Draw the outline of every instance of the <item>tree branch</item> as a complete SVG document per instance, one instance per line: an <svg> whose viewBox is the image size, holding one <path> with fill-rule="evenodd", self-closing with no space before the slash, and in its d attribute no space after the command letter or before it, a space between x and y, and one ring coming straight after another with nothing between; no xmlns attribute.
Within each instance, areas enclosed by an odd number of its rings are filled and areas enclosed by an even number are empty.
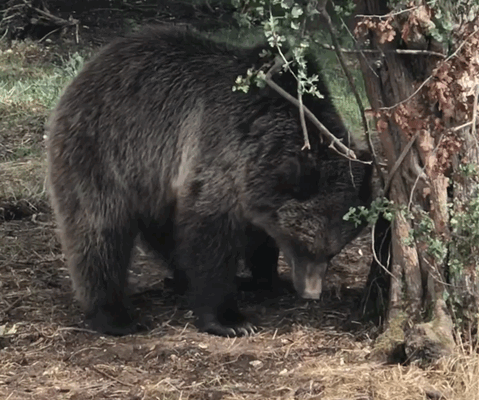
<svg viewBox="0 0 479 400"><path fill-rule="evenodd" d="M265 75L264 79L267 85L300 109L300 116L302 107L304 113L308 118L326 138L330 140L332 144L336 144L337 149L332 146L332 148L338 151L342 155L353 160L357 160L355 153L345 145L324 126L308 108L297 99L283 89L272 80L272 77L275 73L280 71L282 67L286 64L291 56L291 52L287 52L284 56L283 54L275 57L273 65L270 68ZM307 130L306 132L303 126L303 132L306 136L305 141L305 145L303 149L307 147L309 143L309 139L307 139Z"/></svg>
<svg viewBox="0 0 479 400"><path fill-rule="evenodd" d="M304 145L301 150L306 150L304 149L310 150L311 148L310 142L305 119L304 114L304 107L299 78L296 76L294 72L289 66L288 60L291 56L291 52L288 52L285 56L282 52L280 46L276 45L277 50L283 61L283 66L284 64L292 75L293 75L297 82L297 92L299 104L300 120L304 138Z"/></svg>
<svg viewBox="0 0 479 400"><path fill-rule="evenodd" d="M340 151L341 149L340 155L341 154L351 159L356 160L357 158L354 152L346 146L324 126L316 117L307 107L303 106L305 114L324 136L330 140ZM269 86L279 94L299 108L301 103L295 97L291 95L274 82L271 78L267 77L264 79L268 86Z"/></svg>
<svg viewBox="0 0 479 400"><path fill-rule="evenodd" d="M358 18L376 18L380 19L389 18L389 17L398 15L412 11L418 8L419 8L419 6L415 6L410 8L398 11L393 13L389 13L384 15L363 15L359 14L354 17Z"/></svg>
<svg viewBox="0 0 479 400"><path fill-rule="evenodd" d="M346 65L343 55L340 50L340 45L336 37L330 17L326 9L326 7L328 0L323 0L318 3L318 10L324 19L334 45L335 51L339 61L348 81L359 108L363 125L367 138L367 143L373 159L373 162L377 171L382 184L384 187L385 180L377 160L375 153L370 130L366 118L363 104L357 90L350 72Z"/></svg>
<svg viewBox="0 0 479 400"><path fill-rule="evenodd" d="M298 98L300 115L300 119L304 137L305 144L301 150L306 150L304 149L310 150L311 148L305 118L304 111L304 107L302 95L299 80L298 82Z"/></svg>
<svg viewBox="0 0 479 400"><path fill-rule="evenodd" d="M339 51L346 54L351 53L355 54L358 53L389 53L411 55L427 55L436 56L442 58L446 58L446 55L442 54L442 53L426 50L399 49L384 50L374 49L362 49L358 50L352 49L339 48ZM336 51L336 47L328 44L318 44L323 48L327 50Z"/></svg>

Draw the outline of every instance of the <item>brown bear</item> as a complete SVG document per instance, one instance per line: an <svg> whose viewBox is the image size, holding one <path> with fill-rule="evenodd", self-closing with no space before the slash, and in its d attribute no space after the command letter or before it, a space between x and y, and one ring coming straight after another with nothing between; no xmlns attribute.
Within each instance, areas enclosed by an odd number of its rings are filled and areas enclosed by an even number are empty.
<svg viewBox="0 0 479 400"><path fill-rule="evenodd" d="M367 204L370 198L370 166L353 162L355 184L350 177L350 162L332 152L315 127L308 122L311 150L305 151L298 109L270 88L252 88L248 94L231 90L235 79L249 68L262 65L261 47L243 49L216 43L189 29L174 27L151 27L112 42L89 62L66 89L48 123L47 148L50 195L77 298L84 308L87 325L99 332L118 335L135 332L138 326L128 306L125 287L135 239L139 234L154 250L164 248L165 238L172 243L174 266L186 282L199 330L223 336L245 335L254 329L239 311L235 296L235 277L239 256L257 251L248 244L247 231L253 227L261 232L271 252L271 240L285 255L293 270L293 283L299 295L308 298L319 298L328 260L360 231L354 224L342 220L342 215L352 206ZM332 103L324 83L319 81L322 100L305 93L304 103L330 131L347 144L348 133ZM296 94L296 81L288 72L275 76L275 81L291 93Z"/></svg>

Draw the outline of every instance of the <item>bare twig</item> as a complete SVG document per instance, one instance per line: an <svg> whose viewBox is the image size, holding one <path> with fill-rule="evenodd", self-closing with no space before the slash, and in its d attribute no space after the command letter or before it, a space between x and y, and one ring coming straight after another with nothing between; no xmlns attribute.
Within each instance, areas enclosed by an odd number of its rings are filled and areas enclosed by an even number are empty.
<svg viewBox="0 0 479 400"><path fill-rule="evenodd" d="M5 32L2 36L1 38L0 36L0 40L3 40L6 36L8 33L8 26L5 30Z"/></svg>
<svg viewBox="0 0 479 400"><path fill-rule="evenodd" d="M304 149L310 150L311 148L305 119L304 110L303 99L302 95L300 82L298 80L298 99L299 105L300 119L304 137L304 141L305 141L303 148L300 150L306 150Z"/></svg>
<svg viewBox="0 0 479 400"><path fill-rule="evenodd" d="M465 128L473 124L473 122L471 121L468 122L455 127L451 128L451 132L456 132Z"/></svg>
<svg viewBox="0 0 479 400"><path fill-rule="evenodd" d="M113 380L122 385L129 387L135 387L135 385L125 382L124 382L113 376L103 371L94 365L91 365L91 368L98 373L111 380Z"/></svg>
<svg viewBox="0 0 479 400"><path fill-rule="evenodd" d="M75 25L75 35L76 43L79 44L79 29L80 25L78 20L77 23ZM71 18L72 21L75 19Z"/></svg>
<svg viewBox="0 0 479 400"><path fill-rule="evenodd" d="M384 186L384 195L387 195L390 185L395 174L405 158L412 146L415 142L418 137L420 132L418 131L408 142L399 156L390 172L389 173L386 182Z"/></svg>
<svg viewBox="0 0 479 400"><path fill-rule="evenodd" d="M20 297L15 300L15 301L10 304L8 304L6 308L0 311L4 314L8 314L7 313L18 305L24 298L25 297ZM4 300L5 302L7 301L5 300Z"/></svg>
<svg viewBox="0 0 479 400"><path fill-rule="evenodd" d="M398 11L393 13L389 13L384 15L364 15L360 14L355 16L357 18L374 18L381 19L388 18L392 16L400 15L414 10L418 8L420 6L415 6L410 8Z"/></svg>
<svg viewBox="0 0 479 400"><path fill-rule="evenodd" d="M288 63L288 59L291 57L291 53L289 52L284 55L282 55L275 57L273 64L270 68L265 75L266 80L267 79L271 79L272 76L276 73L280 71L282 67Z"/></svg>
<svg viewBox="0 0 479 400"><path fill-rule="evenodd" d="M472 130L473 135L475 136L476 135L476 131L477 113L478 100L479 92L479 84L476 84L475 91L474 101L473 108Z"/></svg>
<svg viewBox="0 0 479 400"><path fill-rule="evenodd" d="M476 144L476 149L478 149L479 151L479 147L477 139L477 125L476 127L477 119L477 111L479 91L479 84L476 84L474 96L473 112L471 132Z"/></svg>
<svg viewBox="0 0 479 400"><path fill-rule="evenodd" d="M91 329L72 327L62 327L57 330L57 332L67 331L66 332L70 331L77 332L88 333L96 335L99 333L97 331L89 330Z"/></svg>
<svg viewBox="0 0 479 400"><path fill-rule="evenodd" d="M446 55L441 53L428 50L397 49L384 50L374 49L353 49L339 48L340 53L355 53L353 54L360 53L392 53L396 54L417 55L429 55L436 56L442 58L446 58ZM323 48L327 50L336 51L336 47L328 44L318 44Z"/></svg>
<svg viewBox="0 0 479 400"><path fill-rule="evenodd" d="M54 33L55 33L61 29L62 28L59 28L55 29L51 31L44 36L39 40L38 39L38 43L40 43L46 39L51 35Z"/></svg>
<svg viewBox="0 0 479 400"><path fill-rule="evenodd" d="M410 196L408 204L408 209L410 212L411 208L413 199L413 195L416 189L420 179L425 176L424 169L424 167L423 167L420 172L417 176L411 190Z"/></svg>
<svg viewBox="0 0 479 400"><path fill-rule="evenodd" d="M421 173L419 173L411 190L410 197L408 204L408 210L411 210L411 206L413 201L413 197L415 189L420 178L424 175L424 170L425 172L426 165L424 165L421 170ZM443 132L440 136L436 145L432 152L432 155L435 155L441 143L444 136Z"/></svg>
<svg viewBox="0 0 479 400"><path fill-rule="evenodd" d="M336 37L330 16L326 9L327 0L318 1L318 10L324 19L334 45L335 51L344 73L345 73L351 89L358 105L364 129L367 137L367 141L370 152L373 159L373 163L377 171L382 184L384 187L385 180L375 155L370 129L366 119L364 106L354 83L352 75L346 65L343 55L340 50L340 45Z"/></svg>
<svg viewBox="0 0 479 400"><path fill-rule="evenodd" d="M213 13L215 12L211 5L210 4L208 0L205 0L205 3L210 12Z"/></svg>
<svg viewBox="0 0 479 400"><path fill-rule="evenodd" d="M108 11L118 12L122 12L126 11L121 9L115 8L94 8L96 9L91 9L89 12L91 13L101 11Z"/></svg>
<svg viewBox="0 0 479 400"><path fill-rule="evenodd" d="M428 50L422 50L402 49L394 49L390 50L385 50L381 52L386 53L406 54L413 55L428 55L435 56L446 59L446 55L442 53L437 52Z"/></svg>
<svg viewBox="0 0 479 400"><path fill-rule="evenodd" d="M371 234L372 242L371 244L373 257L377 264L388 274L395 279L397 279L388 269L388 268L381 263L376 253L375 248L375 239L374 241L375 233L375 228L376 224L374 224L372 225Z"/></svg>

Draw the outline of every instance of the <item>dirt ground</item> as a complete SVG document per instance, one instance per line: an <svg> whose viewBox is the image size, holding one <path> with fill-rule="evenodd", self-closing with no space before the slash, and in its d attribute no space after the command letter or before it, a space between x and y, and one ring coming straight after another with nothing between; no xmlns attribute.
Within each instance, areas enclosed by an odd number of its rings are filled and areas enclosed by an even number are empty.
<svg viewBox="0 0 479 400"><path fill-rule="evenodd" d="M193 324L193 318L183 299L176 297L162 283L168 272L149 255L137 253L130 279L135 304L149 320L153 329L149 333L120 338L102 337L81 328L81 315L72 299L71 285L54 232L54 224L49 213L37 213L22 219L3 222L0 226L2 253L0 264L0 327L4 330L0 337L0 399L155 399L290 398L319 398L327 388L329 378L311 373L316 363L364 363L370 341L367 334L372 332L350 320L350 312L358 300L370 260L367 234L363 235L336 259L328 281L327 297L321 302L297 300L294 295L269 299L247 294L242 295L241 306L260 325L260 332L254 337L233 339L219 338L197 332ZM367 385L358 389L357 397L370 398Z"/></svg>
<svg viewBox="0 0 479 400"><path fill-rule="evenodd" d="M333 260L322 301L304 301L291 294L268 299L257 293L240 295L240 306L260 328L258 334L252 337L229 339L198 333L194 326L194 320L183 299L174 295L163 283L168 270L151 256L138 249L130 274L132 299L152 328L147 333L118 338L101 336L82 328L80 311L73 299L71 285L55 232L55 224L44 196L39 200L0 198L0 400L43 399L200 399L209 400L232 399L331 399L339 400L406 399L479 399L479 361L474 358L473 368L462 359L454 358L424 370L417 367L381 363L369 358L379 330L375 326L362 324L355 319L372 257L370 232L366 231ZM171 23L195 22L200 27L232 23L227 11L212 1L201 6L176 1L154 2L86 1L52 2L49 11L66 19L71 15L82 21L81 43L77 44L75 28L50 37L59 52L87 46L94 48L125 28L125 14L130 24L146 22ZM44 154L42 150L37 159L29 159L31 169L44 169ZM30 131L41 145L42 130L34 123ZM12 177L2 173L0 163L0 187ZM281 271L287 278L288 268L281 262ZM16 128L12 128L9 138L15 137ZM40 39L52 31L41 31ZM122 11L120 19L115 7Z"/></svg>

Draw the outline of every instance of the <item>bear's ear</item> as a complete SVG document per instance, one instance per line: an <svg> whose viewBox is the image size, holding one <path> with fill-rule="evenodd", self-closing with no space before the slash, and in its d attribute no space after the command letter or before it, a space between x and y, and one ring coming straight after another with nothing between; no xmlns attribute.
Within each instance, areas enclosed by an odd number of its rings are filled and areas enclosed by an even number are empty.
<svg viewBox="0 0 479 400"><path fill-rule="evenodd" d="M312 169L308 165L294 157L290 157L275 169L275 178L276 190L281 193L288 193L298 200L301 199L309 198L316 189L317 191L317 183L315 182L318 178L317 174L313 177L311 173Z"/></svg>
<svg viewBox="0 0 479 400"><path fill-rule="evenodd" d="M280 193L289 194L294 198L298 200L306 200L318 193L321 180L321 174L319 170L308 163L307 160L299 160L298 158L290 157L277 167L274 174L275 186L276 190Z"/></svg>
<svg viewBox="0 0 479 400"><path fill-rule="evenodd" d="M275 168L274 174L275 183L275 187L278 192L283 193L295 192L299 188L301 180L302 171L302 167L299 160L295 158L291 157L282 162L280 165Z"/></svg>

